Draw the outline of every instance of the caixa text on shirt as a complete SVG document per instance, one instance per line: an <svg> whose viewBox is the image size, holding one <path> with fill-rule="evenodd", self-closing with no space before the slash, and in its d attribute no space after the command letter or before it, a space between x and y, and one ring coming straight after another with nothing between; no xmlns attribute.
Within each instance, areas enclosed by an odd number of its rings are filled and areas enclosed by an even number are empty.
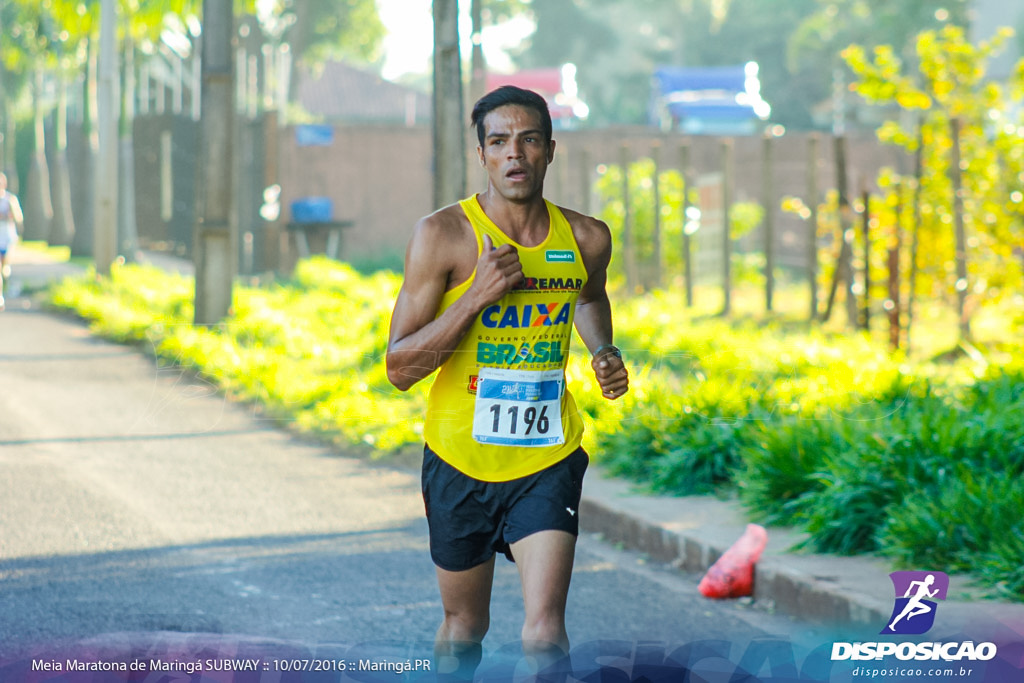
<svg viewBox="0 0 1024 683"><path fill-rule="evenodd" d="M481 321L484 326L492 329L521 328L564 325L569 323L571 319L572 306L570 302L560 303L556 302L548 304L540 303L534 304L501 306L493 305L484 309L481 314Z"/></svg>

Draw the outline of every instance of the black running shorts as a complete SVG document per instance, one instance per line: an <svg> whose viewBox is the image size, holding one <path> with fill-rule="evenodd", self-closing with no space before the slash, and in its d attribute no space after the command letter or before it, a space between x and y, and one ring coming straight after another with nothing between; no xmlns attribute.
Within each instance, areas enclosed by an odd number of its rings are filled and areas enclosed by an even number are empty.
<svg viewBox="0 0 1024 683"><path fill-rule="evenodd" d="M510 545L536 532L559 529L578 536L579 526L578 512L583 479L590 458L581 447L562 460L537 473L505 482L485 482L469 477L448 464L425 445L422 473L422 489L428 523L431 558L437 566L448 571L463 571L484 563L499 551L513 561Z"/></svg>

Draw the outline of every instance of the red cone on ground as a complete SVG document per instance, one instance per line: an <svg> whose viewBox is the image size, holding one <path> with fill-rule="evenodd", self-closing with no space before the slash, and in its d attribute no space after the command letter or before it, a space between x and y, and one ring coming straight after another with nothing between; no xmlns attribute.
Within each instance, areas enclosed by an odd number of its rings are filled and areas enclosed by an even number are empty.
<svg viewBox="0 0 1024 683"><path fill-rule="evenodd" d="M751 595L753 590L754 566L759 559L767 543L767 532L763 527L755 524L749 524L743 534L710 568L700 582L698 588L705 597L714 598L735 598Z"/></svg>

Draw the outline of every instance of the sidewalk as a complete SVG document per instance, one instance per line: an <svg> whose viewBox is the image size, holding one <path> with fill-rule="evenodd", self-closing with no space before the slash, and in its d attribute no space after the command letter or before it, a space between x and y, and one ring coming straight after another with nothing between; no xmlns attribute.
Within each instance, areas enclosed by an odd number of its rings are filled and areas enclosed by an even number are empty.
<svg viewBox="0 0 1024 683"><path fill-rule="evenodd" d="M652 560L669 563L694 576L695 582L743 532L749 520L739 504L710 497L679 497L643 495L627 482L608 477L596 466L588 473L580 512L584 530L601 535L607 541L648 555ZM789 529L769 528L769 544L756 570L754 600L759 607L812 622L854 630L862 640L875 640L893 610L893 587L888 576L892 569L883 559L795 553L790 549L803 537ZM944 631L994 627L1024 635L1024 604L984 600L966 577L952 575L949 593L939 612ZM82 270L74 265L53 262L40 254L19 248L12 259L13 272L8 284L7 309L31 310L36 307L30 295L49 283ZM191 263L159 254L146 254L147 259L159 266L189 272Z"/></svg>

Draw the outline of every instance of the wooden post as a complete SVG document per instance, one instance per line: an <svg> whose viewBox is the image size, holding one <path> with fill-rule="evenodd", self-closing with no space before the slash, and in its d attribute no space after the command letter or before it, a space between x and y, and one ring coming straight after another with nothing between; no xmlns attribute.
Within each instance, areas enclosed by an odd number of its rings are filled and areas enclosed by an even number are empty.
<svg viewBox="0 0 1024 683"><path fill-rule="evenodd" d="M967 251L964 218L962 175L960 166L961 160L960 140L961 122L958 118L953 118L950 123L951 143L952 141L950 166L953 196L953 206L955 238L955 253L957 305L960 341L970 339L970 316L966 304L969 287L967 265Z"/></svg>
<svg viewBox="0 0 1024 683"><path fill-rule="evenodd" d="M629 146L623 143L620 148L620 163L622 171L622 193L624 213L622 237L627 291L634 294L638 284L633 232L629 175Z"/></svg>
<svg viewBox="0 0 1024 683"><path fill-rule="evenodd" d="M762 141L762 202L764 213L764 239L763 246L765 254L765 310L770 314L773 310L774 276L774 246L775 236L774 213L773 158L773 136L770 130L765 130Z"/></svg>
<svg viewBox="0 0 1024 683"><path fill-rule="evenodd" d="M653 288L660 288L662 284L662 236L660 178L661 154L661 140L655 140L652 146L653 174L653 200L654 206L651 267L649 273L649 282Z"/></svg>
<svg viewBox="0 0 1024 683"><path fill-rule="evenodd" d="M870 191L865 188L862 193L863 209L862 217L863 257L864 262L863 273L863 281L864 289L861 309L860 328L866 331L870 330L870 302L872 281L871 280L871 265L870 261L871 253L870 226L871 218Z"/></svg>
<svg viewBox="0 0 1024 683"><path fill-rule="evenodd" d="M731 314L731 255L732 251L730 211L733 199L734 177L734 141L730 138L723 141L722 146L723 192L722 208L723 230L722 238L723 262L722 266L723 300L722 316L727 316Z"/></svg>
<svg viewBox="0 0 1024 683"><path fill-rule="evenodd" d="M809 284L809 318L812 322L817 319L818 313L818 208L819 201L818 168L818 151L821 137L815 132L808 140L807 178L808 182L808 201L810 213L809 222L807 265Z"/></svg>
<svg viewBox="0 0 1024 683"><path fill-rule="evenodd" d="M892 350L898 350L900 346L901 327L900 320L900 271L899 264L901 247L903 200L903 182L897 182L895 186L896 198L895 218L888 253L888 298L884 305L888 313L889 327L889 345Z"/></svg>
<svg viewBox="0 0 1024 683"><path fill-rule="evenodd" d="M694 284L692 258L692 238L687 229L689 219L688 214L691 205L690 200L691 180L692 176L689 166L689 144L683 143L679 149L680 166L683 179L682 216L681 214L682 228L683 271L686 307L693 307L694 299Z"/></svg>
<svg viewBox="0 0 1024 683"><path fill-rule="evenodd" d="M911 339L914 317L914 305L915 301L918 275L918 266L919 236L922 213L921 208L921 189L923 177L923 149L924 143L923 124L919 119L917 146L914 157L914 180L912 202L911 248L909 270L909 287L907 309L906 340L906 349L909 354L912 347Z"/></svg>
<svg viewBox="0 0 1024 683"><path fill-rule="evenodd" d="M581 145L579 157L580 190L581 194L579 206L581 212L587 215L591 215L592 175L592 165L590 151L585 145Z"/></svg>
<svg viewBox="0 0 1024 683"><path fill-rule="evenodd" d="M263 121L264 151L263 184L264 188L270 188L279 184L280 164L280 133L279 112L275 109L269 109L265 114ZM282 227L279 213L273 220L265 220L263 224L264 236L264 260L261 266L262 270L276 271L280 269L282 264L282 255L279 247Z"/></svg>

